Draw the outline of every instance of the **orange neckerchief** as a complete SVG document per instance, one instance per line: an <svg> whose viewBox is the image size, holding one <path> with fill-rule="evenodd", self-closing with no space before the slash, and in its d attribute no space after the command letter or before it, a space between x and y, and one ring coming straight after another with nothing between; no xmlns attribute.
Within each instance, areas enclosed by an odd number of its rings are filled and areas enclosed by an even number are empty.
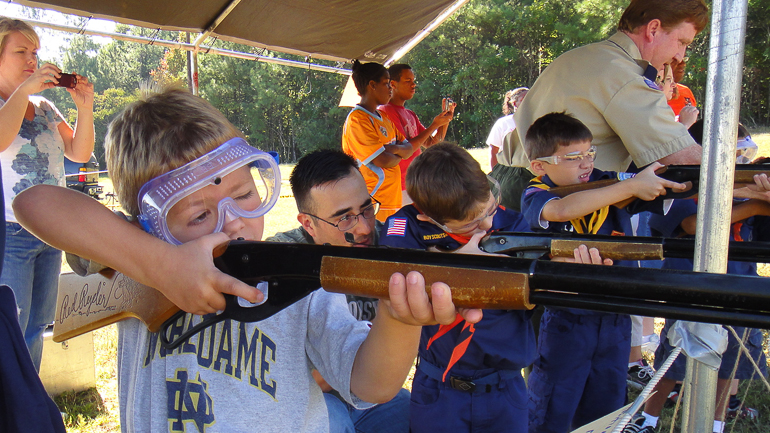
<svg viewBox="0 0 770 433"><path fill-rule="evenodd" d="M475 332L475 325L465 322L462 329L459 337L459 341L455 346L449 361L442 377L442 381L446 381L446 377L451 368L456 364L466 351ZM430 338L426 346L426 350L428 350L433 342L450 331L460 323L465 321L459 313L458 313L454 322L449 325L440 325L438 332L434 336Z"/></svg>

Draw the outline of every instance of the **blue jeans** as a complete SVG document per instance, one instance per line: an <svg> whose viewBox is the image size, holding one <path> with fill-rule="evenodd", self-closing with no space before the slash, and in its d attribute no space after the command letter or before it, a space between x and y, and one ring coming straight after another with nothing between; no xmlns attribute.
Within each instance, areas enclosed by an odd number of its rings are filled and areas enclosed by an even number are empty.
<svg viewBox="0 0 770 433"><path fill-rule="evenodd" d="M402 389L391 401L363 410L357 410L331 393L324 393L330 422L330 433L409 433L409 416L410 394L408 390Z"/></svg>
<svg viewBox="0 0 770 433"><path fill-rule="evenodd" d="M39 372L43 345L43 333L47 325L54 321L58 284L62 258L61 251L46 244L16 223L6 222L6 241L3 271L0 275L0 284L9 285L14 292L19 310L19 318L20 326L35 367Z"/></svg>
<svg viewBox="0 0 770 433"><path fill-rule="evenodd" d="M636 236L647 237L653 236L649 224L650 218L653 213L649 212L649 211L638 213L638 227L636 232ZM663 262L660 260L640 260L640 267L646 268L650 268L661 269Z"/></svg>

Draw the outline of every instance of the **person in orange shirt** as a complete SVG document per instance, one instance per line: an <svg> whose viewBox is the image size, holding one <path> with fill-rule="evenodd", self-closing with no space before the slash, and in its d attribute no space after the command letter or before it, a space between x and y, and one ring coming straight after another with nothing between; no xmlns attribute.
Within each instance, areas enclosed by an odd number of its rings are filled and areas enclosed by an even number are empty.
<svg viewBox="0 0 770 433"><path fill-rule="evenodd" d="M362 101L355 106L349 114L343 127L342 146L343 151L356 158L367 185L367 189L374 199L382 204L376 218L382 222L401 208L402 202L401 174L399 164L402 160L411 156L414 148L397 129L389 118L376 107L389 103L392 93L389 72L383 65L374 62L362 64L357 59L353 64L353 80Z"/></svg>

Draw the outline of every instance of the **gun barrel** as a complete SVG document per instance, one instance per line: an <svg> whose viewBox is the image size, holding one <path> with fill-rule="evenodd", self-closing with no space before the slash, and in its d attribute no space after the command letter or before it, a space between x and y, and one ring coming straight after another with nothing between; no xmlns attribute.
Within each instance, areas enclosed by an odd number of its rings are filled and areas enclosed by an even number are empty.
<svg viewBox="0 0 770 433"><path fill-rule="evenodd" d="M752 312L770 313L770 284L766 278L757 277L642 268L634 268L615 266L601 267L601 272L591 266L543 261L538 261L534 264L529 283L535 289L572 293L578 294L582 297L600 296L610 299L614 298L641 301L651 301L683 306L701 306L720 309L731 309ZM529 296L533 303L543 300L533 293Z"/></svg>
<svg viewBox="0 0 770 433"><path fill-rule="evenodd" d="M567 233L540 233L494 232L483 239L479 245L482 250L491 253L505 254L515 257L537 258L548 252L556 257L571 257L573 249L582 244L599 249L603 256L615 260L660 260L664 258L694 258L695 240L690 238L671 238L647 237L591 235ZM749 262L770 262L770 242L740 242L730 241L728 255L729 260Z"/></svg>
<svg viewBox="0 0 770 433"><path fill-rule="evenodd" d="M689 181L694 183L698 183L700 178L700 173L701 167L698 165L673 165L666 166L664 171L660 172L659 176L666 179L681 183ZM737 184L754 184L753 176L764 173L770 175L770 170L761 166L746 164L737 164L735 168L734 182Z"/></svg>

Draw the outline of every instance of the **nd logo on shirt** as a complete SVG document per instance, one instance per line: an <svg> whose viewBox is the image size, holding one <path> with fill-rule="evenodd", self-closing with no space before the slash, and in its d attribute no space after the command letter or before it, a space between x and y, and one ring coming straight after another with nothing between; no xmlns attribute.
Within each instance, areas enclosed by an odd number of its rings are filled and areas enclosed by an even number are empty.
<svg viewBox="0 0 770 433"><path fill-rule="evenodd" d="M380 125L379 128L381 133L384 137L388 137L387 129L384 126Z"/></svg>
<svg viewBox="0 0 770 433"><path fill-rule="evenodd" d="M202 380L198 372L196 379L189 379L187 370L177 370L175 379L167 380L166 382L168 397L169 431L178 432L185 431L185 422L193 422L199 432L204 432L207 426L212 425L215 421L212 398L208 393L208 384Z"/></svg>

